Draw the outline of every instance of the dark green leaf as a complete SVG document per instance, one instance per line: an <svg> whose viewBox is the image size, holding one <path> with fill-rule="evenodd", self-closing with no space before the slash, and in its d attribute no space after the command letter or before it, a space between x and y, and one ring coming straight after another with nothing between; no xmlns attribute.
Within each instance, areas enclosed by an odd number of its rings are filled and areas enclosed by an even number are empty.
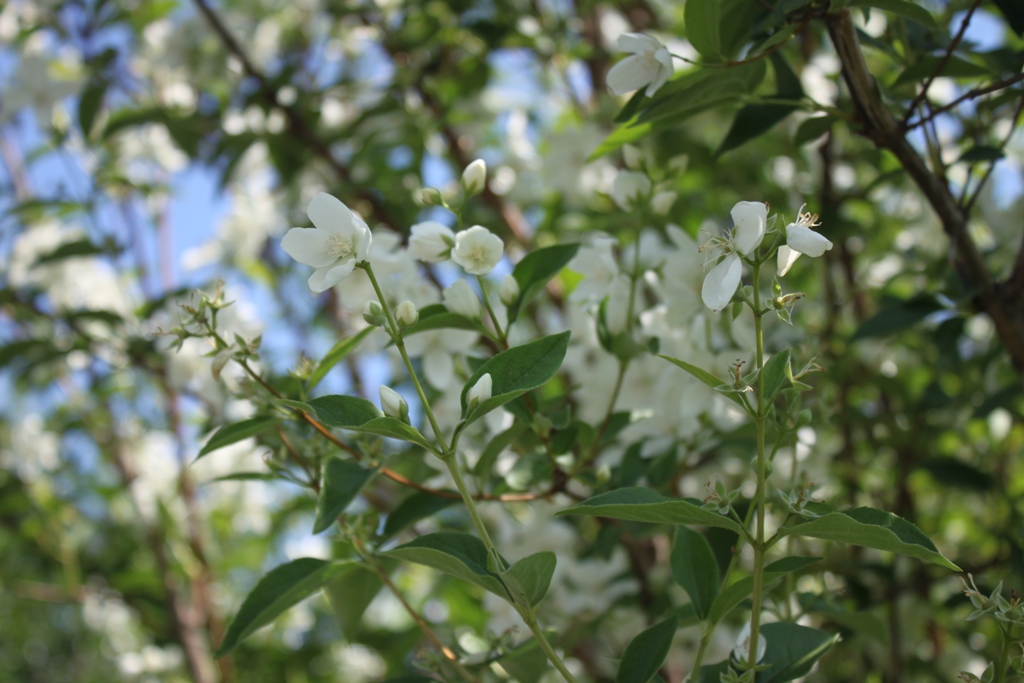
<svg viewBox="0 0 1024 683"><path fill-rule="evenodd" d="M527 303L572 260L579 248L579 244L558 244L531 251L515 265L512 273L520 289L520 296L508 309L508 319L510 323L515 321L523 306Z"/></svg>
<svg viewBox="0 0 1024 683"><path fill-rule="evenodd" d="M702 619L706 618L719 591L720 571L717 561L707 540L702 534L685 526L680 525L676 527L671 554L671 565L673 577L677 584L684 588L689 596L697 615Z"/></svg>
<svg viewBox="0 0 1024 683"><path fill-rule="evenodd" d="M355 335L339 342L327 353L312 372L307 382L307 389L311 390L316 387L328 372L355 350L358 346L375 328L369 326Z"/></svg>
<svg viewBox="0 0 1024 683"><path fill-rule="evenodd" d="M716 157L764 134L791 113L799 109L798 105L770 104L751 104L743 107L737 114L725 138L716 152ZM772 53L771 59L776 75L776 91L774 98L798 101L803 98L803 90L799 80L780 53Z"/></svg>
<svg viewBox="0 0 1024 683"><path fill-rule="evenodd" d="M350 566L350 562L333 562L310 558L301 558L274 568L261 579L245 599L239 610L229 625L226 633L215 654L215 658L220 658L234 650L243 640L264 625L268 624L285 611L326 586Z"/></svg>
<svg viewBox="0 0 1024 683"><path fill-rule="evenodd" d="M916 3L903 0L851 0L850 7L868 7L875 8L911 19L929 28L937 28L938 25L933 16L923 7Z"/></svg>
<svg viewBox="0 0 1024 683"><path fill-rule="evenodd" d="M538 683L550 667L547 657L535 638L531 638L525 642L514 648L499 660L500 665L519 683Z"/></svg>
<svg viewBox="0 0 1024 683"><path fill-rule="evenodd" d="M894 88L905 84L914 83L928 79L942 66L942 70L939 74L946 77L959 78L974 78L998 75L991 69L954 56L942 65L941 57L929 55L924 55L904 70L892 84Z"/></svg>
<svg viewBox="0 0 1024 683"><path fill-rule="evenodd" d="M695 683L720 683L721 676L730 670L730 661L726 660L715 664L702 666L697 675Z"/></svg>
<svg viewBox="0 0 1024 683"><path fill-rule="evenodd" d="M489 333L479 320L475 320L460 314L451 312L441 303L420 308L418 321L403 332L404 337L431 330L442 329L458 329L471 331L483 334Z"/></svg>
<svg viewBox="0 0 1024 683"><path fill-rule="evenodd" d="M313 534L318 534L330 527L344 510L355 498L364 485L374 476L376 470L366 468L355 462L342 460L335 457L328 457L323 461L321 490L317 503Z"/></svg>
<svg viewBox="0 0 1024 683"><path fill-rule="evenodd" d="M480 539L464 533L438 532L419 537L413 541L381 554L385 556L434 568L479 586L503 598L507 598L508 594L499 576L488 569L488 554L485 546Z"/></svg>
<svg viewBox="0 0 1024 683"><path fill-rule="evenodd" d="M74 257L78 257L102 255L109 253L109 250L86 239L66 243L40 257L35 261L35 265L41 265Z"/></svg>
<svg viewBox="0 0 1024 683"><path fill-rule="evenodd" d="M628 122L636 113L646 96L646 88L639 88L632 96L616 116L614 122L618 124Z"/></svg>
<svg viewBox="0 0 1024 683"><path fill-rule="evenodd" d="M259 417L220 427L210 438L198 454L197 459L213 451L260 434L278 422L278 418L268 417Z"/></svg>
<svg viewBox="0 0 1024 683"><path fill-rule="evenodd" d="M983 145L979 145L970 148L963 153L958 161L967 163L988 162L996 161L1004 157L1005 153L1002 149L995 147Z"/></svg>
<svg viewBox="0 0 1024 683"><path fill-rule="evenodd" d="M721 19L720 14L719 0L686 0L684 7L685 36L693 46L708 62L722 62L722 50L720 28Z"/></svg>
<svg viewBox="0 0 1024 683"><path fill-rule="evenodd" d="M627 646L620 661L616 676L616 683L648 683L657 673L666 658L678 626L678 619L674 616L647 629L636 636Z"/></svg>
<svg viewBox="0 0 1024 683"><path fill-rule="evenodd" d="M684 361L665 355L658 356L676 365L690 374L712 389L716 389L725 384L725 382L707 371ZM732 393L723 393L723 395L739 405L743 406L742 402L736 394Z"/></svg>
<svg viewBox="0 0 1024 683"><path fill-rule="evenodd" d="M99 112L101 108L108 84L104 81L94 81L89 84L79 97L78 106L78 120L84 138L89 138Z"/></svg>
<svg viewBox="0 0 1024 683"><path fill-rule="evenodd" d="M631 487L616 490L593 497L573 507L560 511L556 515L582 515L663 524L695 524L726 528L742 534L743 531L739 524L730 518L702 508L699 501L669 498L649 489L638 487Z"/></svg>
<svg viewBox="0 0 1024 683"><path fill-rule="evenodd" d="M377 574L366 565L352 562L348 564L324 590L339 621L342 632L349 640L358 630L363 613L383 586L383 582Z"/></svg>
<svg viewBox="0 0 1024 683"><path fill-rule="evenodd" d="M467 381L462 391L461 401L466 424L473 422L492 410L535 388L542 386L556 374L566 353L570 335L567 331L505 350L482 364ZM488 373L492 377L492 396L469 412L466 398L469 391L483 375Z"/></svg>
<svg viewBox="0 0 1024 683"><path fill-rule="evenodd" d="M770 404L777 394L785 385L787 381L787 376L786 369L790 361L790 350L786 349L781 352L774 354L764 366L762 372L762 376L764 384L764 394L766 404Z"/></svg>
<svg viewBox="0 0 1024 683"><path fill-rule="evenodd" d="M913 524L891 513L871 508L863 507L843 512L833 512L814 520L783 528L779 532L780 536L798 535L812 537L835 542L864 546L906 555L937 564L959 572L958 567L940 554L932 541Z"/></svg>
<svg viewBox="0 0 1024 683"><path fill-rule="evenodd" d="M945 308L932 295L922 294L907 300L888 298L882 304L879 311L871 318L861 324L852 337L853 341L866 338L879 337L888 337L912 327L932 314Z"/></svg>
<svg viewBox="0 0 1024 683"><path fill-rule="evenodd" d="M1024 5L1018 0L994 0L994 3L1003 15L1012 30L1020 37L1024 37Z"/></svg>
<svg viewBox="0 0 1024 683"><path fill-rule="evenodd" d="M807 119L801 123L794 137L794 144L799 146L815 140L831 130L831 128L837 119L827 115L814 117Z"/></svg>
<svg viewBox="0 0 1024 683"><path fill-rule="evenodd" d="M326 425L402 440L419 445L428 450L433 450L430 442L415 428L396 418L383 416L380 410L371 402L365 399L344 395L330 395L309 400L307 405L313 409L318 419Z"/></svg>
<svg viewBox="0 0 1024 683"><path fill-rule="evenodd" d="M821 630L786 622L776 622L762 625L760 633L766 640L766 648L764 657L758 664L769 667L756 676L756 683L785 683L806 675L811 669L816 661L822 657L838 639L838 635L829 634Z"/></svg>
<svg viewBox="0 0 1024 683"><path fill-rule="evenodd" d="M981 470L973 465L951 457L931 457L919 462L916 467L926 471L939 483L945 486L980 491L988 491L992 489L994 482L992 475Z"/></svg>
<svg viewBox="0 0 1024 683"><path fill-rule="evenodd" d="M556 565L557 559L555 553L550 551L542 551L522 558L501 575L515 597L521 596L533 606L539 603L547 593Z"/></svg>
<svg viewBox="0 0 1024 683"><path fill-rule="evenodd" d="M710 623L717 624L753 592L753 577L746 577L729 585L720 592L711 607L709 615ZM765 587L788 574L799 571L821 560L821 557L787 557L772 563L765 567L763 576Z"/></svg>
<svg viewBox="0 0 1024 683"><path fill-rule="evenodd" d="M384 538L390 538L404 529L421 520L430 517L447 508L461 501L457 497L449 498L417 491L401 502L395 510L388 514L382 534Z"/></svg>

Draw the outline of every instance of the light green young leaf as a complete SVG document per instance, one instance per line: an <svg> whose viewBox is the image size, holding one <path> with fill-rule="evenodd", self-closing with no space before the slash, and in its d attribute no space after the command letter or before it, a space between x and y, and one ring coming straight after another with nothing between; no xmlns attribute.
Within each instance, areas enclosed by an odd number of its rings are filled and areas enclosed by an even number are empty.
<svg viewBox="0 0 1024 683"><path fill-rule="evenodd" d="M355 350L358 346L375 328L367 327L355 335L340 341L327 353L312 372L307 382L307 389L311 390L316 387L319 383L333 367L339 363Z"/></svg>
<svg viewBox="0 0 1024 683"><path fill-rule="evenodd" d="M686 0L684 8L685 35L696 50L709 62L722 62L720 25L721 20L720 13L719 0Z"/></svg>
<svg viewBox="0 0 1024 683"><path fill-rule="evenodd" d="M720 581L720 568L705 535L681 525L676 527L670 559L673 577L677 584L685 589L698 616L702 619L707 617L718 593Z"/></svg>
<svg viewBox="0 0 1024 683"><path fill-rule="evenodd" d="M779 536L806 536L837 542L863 546L897 553L934 563L955 571L961 571L958 567L939 553L933 542L913 524L891 513L871 508L864 507L842 512L833 512L816 519L780 529Z"/></svg>
<svg viewBox="0 0 1024 683"><path fill-rule="evenodd" d="M245 599L228 627L225 635L215 654L215 658L220 658L234 650L243 640L264 625L268 624L285 611L326 586L351 566L352 562L334 562L310 558L301 558L274 568L261 579Z"/></svg>
<svg viewBox="0 0 1024 683"><path fill-rule="evenodd" d="M520 595L528 601L531 606L538 604L544 597L549 587L556 565L557 559L555 553L550 551L543 551L525 557L518 561L501 575L514 595Z"/></svg>
<svg viewBox="0 0 1024 683"><path fill-rule="evenodd" d="M220 427L211 437L197 455L197 460L211 452L251 437L259 435L277 423L279 419L272 417L259 417Z"/></svg>
<svg viewBox="0 0 1024 683"><path fill-rule="evenodd" d="M786 349L773 355L764 366L763 370L764 392L766 405L770 405L771 402L786 384L787 380L786 366L790 363L790 350Z"/></svg>
<svg viewBox="0 0 1024 683"><path fill-rule="evenodd" d="M336 427L402 440L419 445L428 450L433 450L431 443L415 428L396 418L383 416L377 406L366 399L343 395L327 395L310 400L308 404L319 420L327 426Z"/></svg>
<svg viewBox="0 0 1024 683"><path fill-rule="evenodd" d="M556 515L584 515L653 523L670 524L694 524L725 528L740 534L744 532L738 523L728 517L702 508L697 500L691 499L677 499L669 498L649 489L638 487L627 487L598 495L583 502L574 507L559 511Z"/></svg>
<svg viewBox="0 0 1024 683"><path fill-rule="evenodd" d="M756 683L785 683L806 675L811 669L816 661L822 657L839 638L838 634L830 634L820 630L787 622L777 622L762 625L760 633L766 640L766 652L759 665L770 667L756 675Z"/></svg>
<svg viewBox="0 0 1024 683"><path fill-rule="evenodd" d="M556 374L564 358L571 333L567 331L505 350L483 363L468 380L463 389L461 398L465 425L473 422L492 410L535 388L542 386ZM483 375L490 373L492 384L491 398L483 401L470 412L467 405L467 393Z"/></svg>
<svg viewBox="0 0 1024 683"><path fill-rule="evenodd" d="M674 364L687 372L706 385L715 389L727 383L722 380L711 373L697 366L673 357L659 354L660 357ZM743 405L737 394L731 393L721 394L739 405Z"/></svg>
<svg viewBox="0 0 1024 683"><path fill-rule="evenodd" d="M515 265L512 274L520 289L520 296L508 309L508 320L510 324L516 320L521 309L527 303L572 260L579 248L579 244L558 244L531 251Z"/></svg>
<svg viewBox="0 0 1024 683"><path fill-rule="evenodd" d="M674 616L647 629L636 636L627 646L620 661L616 676L616 683L647 683L653 679L662 665L667 655L678 626L678 619Z"/></svg>
<svg viewBox="0 0 1024 683"><path fill-rule="evenodd" d="M712 604L708 617L710 623L717 624L753 592L753 577L746 577L729 585L720 592ZM786 575L803 569L821 560L821 557L787 557L767 565L764 569L764 583L766 587Z"/></svg>
<svg viewBox="0 0 1024 683"><path fill-rule="evenodd" d="M334 457L328 457L323 461L321 491L317 503L313 534L318 534L330 527L347 506L352 502L366 483L376 474L376 470L366 468L352 461L347 461Z"/></svg>
<svg viewBox="0 0 1024 683"><path fill-rule="evenodd" d="M434 568L479 586L507 600L509 595L500 577L488 569L488 554L484 543L479 539L468 534L451 532L439 532L422 536L409 543L380 554L385 556Z"/></svg>

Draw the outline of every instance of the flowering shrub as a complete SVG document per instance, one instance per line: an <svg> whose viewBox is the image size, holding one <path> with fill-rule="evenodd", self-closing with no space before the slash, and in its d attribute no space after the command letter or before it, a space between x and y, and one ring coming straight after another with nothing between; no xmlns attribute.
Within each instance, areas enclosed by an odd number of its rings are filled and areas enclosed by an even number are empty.
<svg viewBox="0 0 1024 683"><path fill-rule="evenodd" d="M310 4L14 2L0 10L9 76L0 104L4 220L0 426L3 610L0 668L16 680L604 682L1007 681L1023 675L1019 606L1021 390L1024 362L1024 259L1020 255L1021 10L1012 3L691 1L673 5L454 3Z"/></svg>

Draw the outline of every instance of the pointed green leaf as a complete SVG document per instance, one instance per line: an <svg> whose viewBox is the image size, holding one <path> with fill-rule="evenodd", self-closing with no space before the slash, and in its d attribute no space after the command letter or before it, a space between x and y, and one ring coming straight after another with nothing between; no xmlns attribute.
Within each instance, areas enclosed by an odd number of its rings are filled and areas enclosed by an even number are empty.
<svg viewBox="0 0 1024 683"><path fill-rule="evenodd" d="M278 418L268 417L259 417L220 427L211 437L197 455L197 460L211 452L262 433L278 422Z"/></svg>
<svg viewBox="0 0 1024 683"><path fill-rule="evenodd" d="M708 619L710 623L717 624L753 592L753 577L746 577L729 585L720 592L711 607ZM786 575L803 569L821 560L821 557L787 557L772 563L764 568L764 585L769 586L774 582Z"/></svg>
<svg viewBox="0 0 1024 683"><path fill-rule="evenodd" d="M327 561L311 558L301 558L274 568L263 577L245 599L228 627L225 635L215 654L215 658L220 658L234 650L243 640L261 627L269 623L286 610L325 587L347 568L352 563Z"/></svg>
<svg viewBox="0 0 1024 683"><path fill-rule="evenodd" d="M339 342L331 349L317 365L307 381L307 389L313 390L331 369L352 353L367 336L373 332L374 327L367 327L355 335Z"/></svg>
<svg viewBox="0 0 1024 683"><path fill-rule="evenodd" d="M627 646L620 661L616 676L616 683L647 683L654 678L666 658L678 626L678 619L674 616L647 629L636 636Z"/></svg>
<svg viewBox="0 0 1024 683"><path fill-rule="evenodd" d="M719 0L686 0L684 8L685 35L696 50L707 60L711 62L721 62L722 58L720 25L721 21L719 4Z"/></svg>
<svg viewBox="0 0 1024 683"><path fill-rule="evenodd" d="M326 425L410 442L429 450L433 450L431 443L415 428L396 418L384 416L375 404L365 399L344 395L327 395L310 400L307 405L312 408L318 419Z"/></svg>
<svg viewBox="0 0 1024 683"><path fill-rule="evenodd" d="M381 554L385 556L434 568L479 586L503 598L507 598L508 594L499 576L488 569L488 554L485 546L481 540L468 534L451 532L439 532L422 536L413 541Z"/></svg>
<svg viewBox="0 0 1024 683"><path fill-rule="evenodd" d="M674 581L685 589L690 598L696 613L702 619L706 618L719 591L720 568L705 535L681 525L676 527L671 556L671 564Z"/></svg>
<svg viewBox="0 0 1024 683"><path fill-rule="evenodd" d="M89 139L96 119L102 107L104 97L107 91L108 83L104 81L94 81L88 85L82 93L78 102L78 114L79 124L84 138Z"/></svg>
<svg viewBox="0 0 1024 683"><path fill-rule="evenodd" d="M430 517L451 506L462 501L457 497L444 497L420 491L416 491L397 506L393 511L388 514L382 534L383 538L390 538L404 529L421 520Z"/></svg>
<svg viewBox="0 0 1024 683"><path fill-rule="evenodd" d="M758 665L770 667L758 673L755 683L785 683L806 675L811 669L816 661L822 657L839 638L838 634L830 634L817 629L786 622L776 622L763 625L760 632L766 640L765 655Z"/></svg>
<svg viewBox="0 0 1024 683"><path fill-rule="evenodd" d="M520 297L507 309L509 323L514 322L523 306L527 303L572 260L579 248L579 244L558 244L531 251L515 265L512 273L520 289Z"/></svg>
<svg viewBox="0 0 1024 683"><path fill-rule="evenodd" d="M764 366L763 370L764 392L766 405L772 403L771 402L786 384L787 380L786 368L790 361L790 350L786 349L781 352L773 355Z"/></svg>
<svg viewBox="0 0 1024 683"><path fill-rule="evenodd" d="M564 358L568 345L570 332L564 332L505 350L483 363L467 381L462 391L462 406L466 424L473 422L492 410L535 388L542 386L556 374ZM481 376L488 373L492 376L492 396L469 412L467 404L467 394Z"/></svg>
<svg viewBox="0 0 1024 683"><path fill-rule="evenodd" d="M404 337L431 330L442 329L458 329L472 331L483 334L489 334L488 330L483 326L480 320L470 318L464 315L449 311L443 304L435 304L419 309L419 320L403 332Z"/></svg>
<svg viewBox="0 0 1024 683"><path fill-rule="evenodd" d="M741 534L743 530L738 523L728 517L702 508L699 501L692 499L675 499L667 497L649 489L638 487L627 487L596 496L581 503L574 507L559 511L556 515L583 515L644 522L667 524L694 524L725 528Z"/></svg>
<svg viewBox="0 0 1024 683"><path fill-rule="evenodd" d="M533 606L539 603L547 593L556 565L557 558L554 552L548 551L543 551L525 557L518 561L501 575L514 595L521 595Z"/></svg>
<svg viewBox="0 0 1024 683"><path fill-rule="evenodd" d="M365 564L350 562L324 590L341 627L342 632L349 640L358 631L363 613L383 586L383 582L377 574Z"/></svg>
<svg viewBox="0 0 1024 683"><path fill-rule="evenodd" d="M837 542L868 547L906 555L937 564L955 571L961 571L958 567L940 554L932 541L913 524L891 513L871 508L864 507L842 512L833 512L816 519L780 529L780 536L804 536Z"/></svg>
<svg viewBox="0 0 1024 683"><path fill-rule="evenodd" d="M930 12L919 4L905 0L851 0L850 7L868 7L875 8L911 19L929 28L937 28L938 24Z"/></svg>
<svg viewBox="0 0 1024 683"><path fill-rule="evenodd" d="M546 655L536 638L529 638L528 640L517 646L500 658L499 662L503 669L519 683L539 683L542 678L551 668ZM553 640L549 635L548 640Z"/></svg>
<svg viewBox="0 0 1024 683"><path fill-rule="evenodd" d="M335 457L328 457L323 461L321 491L317 503L313 533L318 534L330 527L347 506L352 502L362 488L375 474L376 470L366 468L355 462L342 460Z"/></svg>
<svg viewBox="0 0 1024 683"><path fill-rule="evenodd" d="M818 116L807 119L800 124L794 137L794 144L800 146L818 139L823 135L830 131L837 119L832 116L827 115L825 116Z"/></svg>
<svg viewBox="0 0 1024 683"><path fill-rule="evenodd" d="M702 666L697 674L695 683L720 683L721 676L730 670L730 661L727 660L713 664Z"/></svg>
<svg viewBox="0 0 1024 683"><path fill-rule="evenodd" d="M665 355L659 354L660 357L674 364L687 372L694 377L713 389L723 386L725 382L711 373L699 367L682 360ZM731 393L723 393L724 396L742 406L742 403L736 395Z"/></svg>

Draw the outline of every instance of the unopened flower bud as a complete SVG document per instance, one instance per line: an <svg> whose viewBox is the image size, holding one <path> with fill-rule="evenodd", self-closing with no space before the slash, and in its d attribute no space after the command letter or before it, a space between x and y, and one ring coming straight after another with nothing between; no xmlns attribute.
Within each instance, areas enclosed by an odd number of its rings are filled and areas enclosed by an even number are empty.
<svg viewBox="0 0 1024 683"><path fill-rule="evenodd" d="M381 327L385 324L386 318L381 304L375 300L370 300L364 305L363 314L364 320L369 324L377 327Z"/></svg>
<svg viewBox="0 0 1024 683"><path fill-rule="evenodd" d="M490 373L486 373L480 377L467 394L467 405L469 410L473 410L477 405L491 398L492 394L492 379Z"/></svg>
<svg viewBox="0 0 1024 683"><path fill-rule="evenodd" d="M467 196L477 194L483 190L486 182L486 163L481 159L477 159L467 166L462 175L462 186Z"/></svg>
<svg viewBox="0 0 1024 683"><path fill-rule="evenodd" d="M803 409L798 413L797 420L797 425L802 427L811 425L812 419L812 412L808 409Z"/></svg>
<svg viewBox="0 0 1024 683"><path fill-rule="evenodd" d="M499 289L499 297L502 303L507 307L512 306L518 299L520 295L520 288L516 279L512 274L508 274L503 280Z"/></svg>
<svg viewBox="0 0 1024 683"><path fill-rule="evenodd" d="M409 418L408 413L408 404L402 396L392 389L386 386L382 385L379 392L381 405L382 410L386 416L395 418L408 423Z"/></svg>
<svg viewBox="0 0 1024 683"><path fill-rule="evenodd" d="M459 279L443 291L443 299L445 307L451 312L459 314L472 319L479 319L481 315L481 306L480 301L476 294L465 279Z"/></svg>
<svg viewBox="0 0 1024 683"><path fill-rule="evenodd" d="M423 205L428 206L439 206L443 204L443 201L441 193L437 188L429 187L428 188L424 188L420 191L419 198Z"/></svg>
<svg viewBox="0 0 1024 683"><path fill-rule="evenodd" d="M403 330L413 325L418 321L419 313L415 305L410 301L403 301L396 307L396 321L400 329Z"/></svg>

